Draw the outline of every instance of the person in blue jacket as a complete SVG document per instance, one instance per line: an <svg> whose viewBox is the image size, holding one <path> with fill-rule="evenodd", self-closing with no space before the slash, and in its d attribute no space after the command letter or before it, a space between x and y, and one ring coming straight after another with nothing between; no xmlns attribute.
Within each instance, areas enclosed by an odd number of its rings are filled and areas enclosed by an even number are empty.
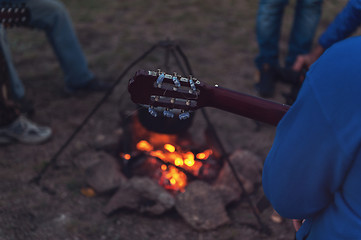
<svg viewBox="0 0 361 240"><path fill-rule="evenodd" d="M263 173L263 186L265 194L280 215L287 218L305 220L296 234L296 239L319 240L346 239L361 239L361 125L360 121L361 117L360 103L361 91L361 37L352 37L334 44L313 64L308 72L298 96L295 102L279 123L273 145L265 161Z"/></svg>
<svg viewBox="0 0 361 240"><path fill-rule="evenodd" d="M298 56L292 68L296 71L300 71L304 66L310 67L309 66L318 59L325 50L335 43L348 37L353 33L354 33L357 27L361 25L361 0L350 0L344 8L336 17L334 20L328 27L318 40L318 44L310 53Z"/></svg>

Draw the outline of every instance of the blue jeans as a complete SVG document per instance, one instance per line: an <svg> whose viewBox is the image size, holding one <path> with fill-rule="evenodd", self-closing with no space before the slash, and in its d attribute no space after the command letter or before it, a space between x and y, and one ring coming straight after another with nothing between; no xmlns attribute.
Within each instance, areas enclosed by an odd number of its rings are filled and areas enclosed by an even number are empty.
<svg viewBox="0 0 361 240"><path fill-rule="evenodd" d="M66 87L71 88L78 88L84 86L94 77L93 73L89 70L86 59L77 38L69 15L65 7L60 1L56 0L0 0L0 2L25 3L30 10L31 16L30 26L45 31L47 37L59 61L64 74ZM7 42L5 30L1 27L0 32L0 46L4 53L8 66L13 92L15 98L23 98L25 93L24 87L16 71L12 62L10 50Z"/></svg>
<svg viewBox="0 0 361 240"><path fill-rule="evenodd" d="M290 0L260 0L257 18L256 30L258 43L260 52L255 61L258 68L267 63L271 66L279 66L279 44L280 34L284 10L289 1ZM296 5L292 29L291 31L287 56L285 60L285 67L291 67L296 59L297 55L308 53L312 46L313 39L321 14L322 0L298 0Z"/></svg>

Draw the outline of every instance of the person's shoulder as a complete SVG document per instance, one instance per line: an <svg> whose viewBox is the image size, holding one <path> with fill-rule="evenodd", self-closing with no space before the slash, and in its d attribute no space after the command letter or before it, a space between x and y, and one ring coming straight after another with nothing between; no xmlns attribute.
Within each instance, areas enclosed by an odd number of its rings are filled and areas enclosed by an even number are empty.
<svg viewBox="0 0 361 240"><path fill-rule="evenodd" d="M348 4L349 4L353 7L359 9L361 9L361 0L350 0Z"/></svg>

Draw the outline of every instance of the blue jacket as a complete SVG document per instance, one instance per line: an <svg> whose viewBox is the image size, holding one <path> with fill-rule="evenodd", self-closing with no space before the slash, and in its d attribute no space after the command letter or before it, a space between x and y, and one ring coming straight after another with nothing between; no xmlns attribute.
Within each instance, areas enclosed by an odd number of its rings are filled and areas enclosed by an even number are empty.
<svg viewBox="0 0 361 240"><path fill-rule="evenodd" d="M339 13L335 19L321 36L318 41L321 46L326 49L336 42L344 39L352 34L361 23L361 0L350 0L343 10Z"/></svg>
<svg viewBox="0 0 361 240"><path fill-rule="evenodd" d="M335 44L324 53L311 67L309 71L296 101L277 126L276 138L265 162L263 174L263 182L264 192L276 210L284 217L294 219L307 219L297 234L297 239L307 239L311 240L356 239L361 239L361 56L361 37L353 37Z"/></svg>

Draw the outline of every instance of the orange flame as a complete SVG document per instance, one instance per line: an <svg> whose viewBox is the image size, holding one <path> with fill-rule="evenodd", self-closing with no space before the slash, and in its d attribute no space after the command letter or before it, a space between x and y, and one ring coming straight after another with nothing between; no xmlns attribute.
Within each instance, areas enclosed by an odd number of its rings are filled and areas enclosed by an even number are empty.
<svg viewBox="0 0 361 240"><path fill-rule="evenodd" d="M155 157L161 160L166 164L162 164L160 168L162 175L159 181L161 185L168 189L179 191L183 191L187 183L187 177L185 173L177 168L182 168L186 171L195 175L199 175L199 171L202 166L202 162L198 160L205 160L212 154L212 150L208 149L203 152L199 153L195 156L191 151L186 152L182 152L179 147L177 147L169 143L165 144L159 144L161 140L165 140L168 138L164 137L163 139L156 138L158 149L151 145L152 141L149 142L144 140L139 141L136 146L138 150L142 151L147 152L150 156ZM167 163L172 164L168 166Z"/></svg>

